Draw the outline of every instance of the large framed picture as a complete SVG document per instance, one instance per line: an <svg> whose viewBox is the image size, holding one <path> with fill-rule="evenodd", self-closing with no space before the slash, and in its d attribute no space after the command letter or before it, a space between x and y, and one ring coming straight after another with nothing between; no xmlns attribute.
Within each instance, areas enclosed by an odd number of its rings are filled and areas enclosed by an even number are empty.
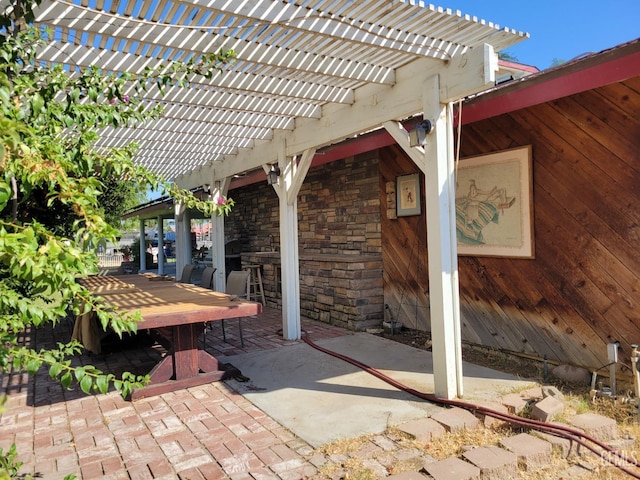
<svg viewBox="0 0 640 480"><path fill-rule="evenodd" d="M490 154L459 160L456 178L456 227L458 254L472 256L489 256L534 258L533 214L531 160L531 145Z"/></svg>
<svg viewBox="0 0 640 480"><path fill-rule="evenodd" d="M418 173L413 174L400 176L396 178L396 192L397 198L396 202L397 208L397 216L421 215L420 178Z"/></svg>

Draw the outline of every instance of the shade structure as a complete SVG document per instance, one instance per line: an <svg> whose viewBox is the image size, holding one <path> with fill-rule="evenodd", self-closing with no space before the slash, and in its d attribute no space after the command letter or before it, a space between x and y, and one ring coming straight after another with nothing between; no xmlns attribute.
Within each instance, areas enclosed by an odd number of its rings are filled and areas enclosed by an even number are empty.
<svg viewBox="0 0 640 480"><path fill-rule="evenodd" d="M389 110L381 100L380 110L370 104L390 92L403 90L412 64L420 65L419 71L445 69L451 60L474 48L488 43L497 53L528 37L527 34L454 11L415 1L387 0L237 0L179 1L157 0L44 0L36 10L37 24L52 28L51 41L38 53L41 61L66 65L72 73L78 67L97 66L105 71L137 73L166 61L185 62L216 51L234 50L236 60L211 79L193 76L188 88L169 87L164 95L154 87L144 94L145 105L163 105L164 117L134 128L102 129L99 146L122 146L134 140L140 147L135 161L187 187L193 187L214 168L218 167L217 176L228 176L256 168L275 158L264 158L265 146L282 134L290 138L288 154L303 150L310 143L319 148L381 126L382 122L420 111L420 101ZM350 127L331 128L346 108L365 119L349 123ZM0 7L10 8L8 0L2 0Z"/></svg>

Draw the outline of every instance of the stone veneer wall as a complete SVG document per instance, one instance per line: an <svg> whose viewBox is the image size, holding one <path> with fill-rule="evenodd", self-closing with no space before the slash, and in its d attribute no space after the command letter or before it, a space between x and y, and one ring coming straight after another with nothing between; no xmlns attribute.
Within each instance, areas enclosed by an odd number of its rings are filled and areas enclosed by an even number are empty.
<svg viewBox="0 0 640 480"><path fill-rule="evenodd" d="M379 179L377 151L310 168L298 198L301 315L305 317L356 330L382 323L384 312L382 269ZM281 296L279 280L279 253L256 255L252 252L266 252L279 245L279 220L277 195L265 182L230 191L236 205L225 222L226 240L238 240L242 241L242 265L261 263L267 306L281 309Z"/></svg>

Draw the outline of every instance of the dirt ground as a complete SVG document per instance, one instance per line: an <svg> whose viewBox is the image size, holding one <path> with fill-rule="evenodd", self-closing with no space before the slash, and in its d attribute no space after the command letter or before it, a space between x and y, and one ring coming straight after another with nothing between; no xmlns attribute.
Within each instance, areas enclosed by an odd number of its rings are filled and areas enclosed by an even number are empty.
<svg viewBox="0 0 640 480"><path fill-rule="evenodd" d="M522 377L541 382L544 382L545 377L549 377L548 372L545 372L545 363L531 358L521 357L513 354L501 352L499 350L466 344L463 344L463 360L478 365L484 366L507 373L511 373ZM431 351L431 339L429 333L417 330L403 328L400 332L388 333L380 333L379 335L390 340L396 341L414 347ZM546 370L550 371L554 365L548 365Z"/></svg>

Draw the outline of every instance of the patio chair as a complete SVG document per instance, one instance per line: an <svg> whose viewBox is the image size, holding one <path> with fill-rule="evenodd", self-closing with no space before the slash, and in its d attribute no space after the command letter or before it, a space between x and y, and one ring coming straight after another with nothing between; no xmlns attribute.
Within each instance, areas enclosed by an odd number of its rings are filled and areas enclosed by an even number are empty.
<svg viewBox="0 0 640 480"><path fill-rule="evenodd" d="M237 295L238 297L248 299L249 297L249 279L250 271L231 271L227 278L225 293L231 295ZM242 317L238 317L239 329L239 334L242 348L244 348L244 344L242 330ZM224 318L221 322L223 337L223 341L226 341Z"/></svg>
<svg viewBox="0 0 640 480"><path fill-rule="evenodd" d="M202 273L201 278L200 286L208 289L212 288L214 272L218 269L215 267L205 267Z"/></svg>
<svg viewBox="0 0 640 480"><path fill-rule="evenodd" d="M189 263L184 266L182 272L180 279L177 281L180 283L191 283L191 279L194 268L193 264Z"/></svg>

